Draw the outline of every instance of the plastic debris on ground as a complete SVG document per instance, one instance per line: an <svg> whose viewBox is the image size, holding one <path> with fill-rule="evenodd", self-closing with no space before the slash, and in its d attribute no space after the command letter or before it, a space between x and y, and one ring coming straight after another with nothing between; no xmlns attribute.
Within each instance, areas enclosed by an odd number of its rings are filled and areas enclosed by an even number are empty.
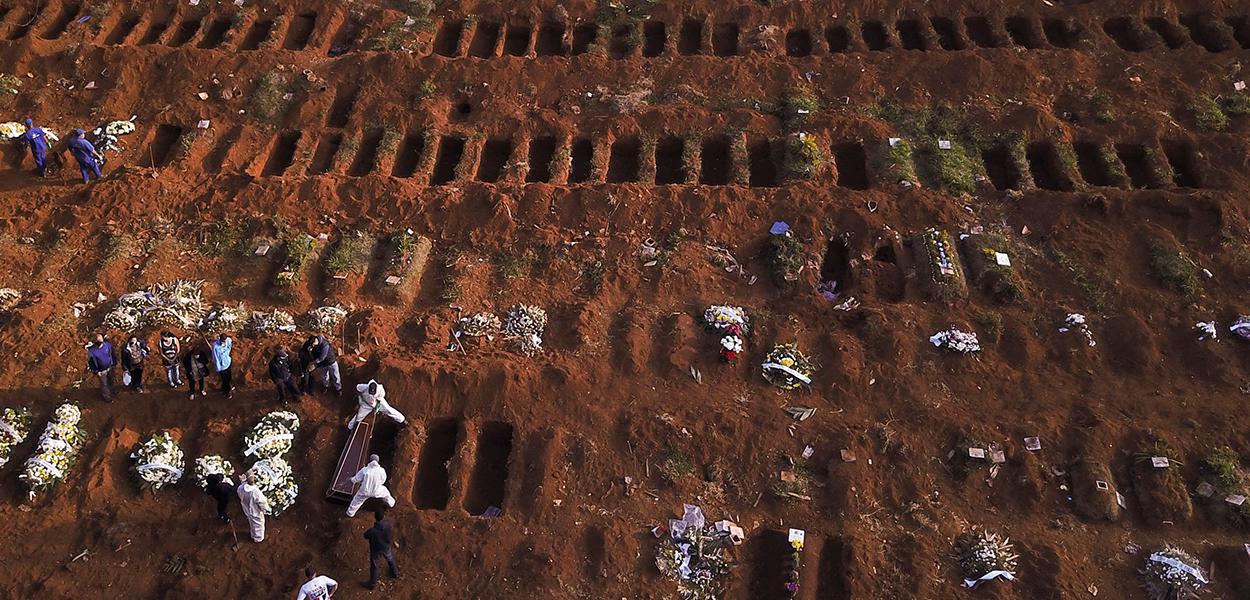
<svg viewBox="0 0 1250 600"><path fill-rule="evenodd" d="M515 341L518 345L519 351L526 356L533 356L541 350L543 332L547 322L547 314L541 307L529 305L515 305L508 309L503 329L504 334Z"/></svg>
<svg viewBox="0 0 1250 600"><path fill-rule="evenodd" d="M766 356L761 366L764 379L773 385L782 389L792 390L804 385L812 384L811 374L816 370L814 364L803 354L799 351L796 344L782 344L774 347Z"/></svg>
<svg viewBox="0 0 1250 600"><path fill-rule="evenodd" d="M1194 329L1198 336L1198 341L1205 341L1209 339L1217 339L1216 321L1200 321L1195 324Z"/></svg>
<svg viewBox="0 0 1250 600"><path fill-rule="evenodd" d="M979 352L981 349L976 332L965 332L953 327L935 334L928 339L937 347L950 351L960 353L968 353Z"/></svg>
<svg viewBox="0 0 1250 600"><path fill-rule="evenodd" d="M707 523L701 509L697 506L686 504L682 519L671 519L668 525L670 536L662 539L657 550L656 565L662 575L676 581L679 597L685 600L712 600L720 598L723 592L726 576L734 565L727 552L727 548L742 542L742 530L730 521Z"/></svg>
<svg viewBox="0 0 1250 600"><path fill-rule="evenodd" d="M1209 581L1205 573L1200 566L1200 561L1182 550L1171 545L1167 545L1149 555L1141 571L1146 580L1145 586L1152 600L1190 600L1198 597Z"/></svg>
<svg viewBox="0 0 1250 600"><path fill-rule="evenodd" d="M1069 313L1064 320L1064 325L1057 330L1062 333L1067 333L1071 331L1077 331L1086 339L1088 346L1093 347L1097 345L1093 337L1092 332L1089 327L1085 316L1078 313Z"/></svg>
<svg viewBox="0 0 1250 600"><path fill-rule="evenodd" d="M956 542L955 550L957 561L964 575L964 587L975 588L983 583L997 579L1014 580L1018 559L1009 540L994 533L982 531L972 531L959 538Z"/></svg>

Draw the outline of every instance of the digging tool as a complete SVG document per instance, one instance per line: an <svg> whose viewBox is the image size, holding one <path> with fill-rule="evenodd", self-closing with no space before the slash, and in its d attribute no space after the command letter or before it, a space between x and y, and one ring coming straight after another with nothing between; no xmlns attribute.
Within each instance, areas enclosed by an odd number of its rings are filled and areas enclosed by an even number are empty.
<svg viewBox="0 0 1250 600"><path fill-rule="evenodd" d="M240 546L239 541L237 535L237 531L234 524L233 520L228 521L233 538L232 551L237 552Z"/></svg>

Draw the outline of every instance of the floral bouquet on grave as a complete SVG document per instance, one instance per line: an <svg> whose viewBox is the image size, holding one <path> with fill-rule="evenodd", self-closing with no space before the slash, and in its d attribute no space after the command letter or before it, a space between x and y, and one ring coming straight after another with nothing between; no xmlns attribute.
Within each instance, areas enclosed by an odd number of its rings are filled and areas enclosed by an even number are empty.
<svg viewBox="0 0 1250 600"><path fill-rule="evenodd" d="M803 354L799 351L796 344L782 344L774 347L766 356L761 366L764 379L774 386L787 390L792 390L811 383L811 375L815 369L813 363Z"/></svg>
<svg viewBox="0 0 1250 600"><path fill-rule="evenodd" d="M245 435L243 441L245 458L249 460L262 460L268 458L281 457L291 450L293 444L294 434L299 430L299 418L295 413L288 411L275 411L267 414Z"/></svg>
<svg viewBox="0 0 1250 600"><path fill-rule="evenodd" d="M29 410L23 406L18 408L6 408L0 415L0 467L4 466L10 460L12 449L25 440L29 433L30 415Z"/></svg>
<svg viewBox="0 0 1250 600"><path fill-rule="evenodd" d="M202 489L206 489L208 484L207 480L210 475L219 474L223 476L223 480L228 483L233 483L230 478L235 472L233 464L219 455L208 455L196 459L193 472L193 476L197 486Z"/></svg>
<svg viewBox="0 0 1250 600"><path fill-rule="evenodd" d="M31 499L39 492L49 491L63 479L76 460L85 440L85 432L80 425L81 413L77 406L71 403L65 403L58 407L40 437L34 454L27 460L19 477L29 487Z"/></svg>
<svg viewBox="0 0 1250 600"><path fill-rule="evenodd" d="M184 453L179 447L176 439L168 431L162 431L143 442L131 456L134 461L134 471L142 487L156 491L165 486L174 484L182 477L185 465Z"/></svg>
<svg viewBox="0 0 1250 600"><path fill-rule="evenodd" d="M299 487L295 481L291 467L286 461L278 457L259 460L250 470L256 477L256 484L269 503L270 509L267 514L277 516L291 507L295 502L299 492Z"/></svg>

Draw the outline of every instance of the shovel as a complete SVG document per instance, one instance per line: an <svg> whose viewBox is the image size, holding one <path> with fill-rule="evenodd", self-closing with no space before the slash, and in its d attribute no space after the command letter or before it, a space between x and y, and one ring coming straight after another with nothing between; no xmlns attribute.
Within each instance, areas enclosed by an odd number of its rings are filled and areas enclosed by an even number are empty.
<svg viewBox="0 0 1250 600"><path fill-rule="evenodd" d="M234 541L232 547L232 551L237 552L240 546L233 520L229 521L230 528Z"/></svg>

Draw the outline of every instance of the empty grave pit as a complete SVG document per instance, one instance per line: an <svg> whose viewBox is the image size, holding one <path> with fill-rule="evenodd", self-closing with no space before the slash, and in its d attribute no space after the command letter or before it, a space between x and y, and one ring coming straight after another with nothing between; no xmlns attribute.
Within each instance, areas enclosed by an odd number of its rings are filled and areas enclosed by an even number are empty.
<svg viewBox="0 0 1250 600"><path fill-rule="evenodd" d="M685 19L682 24L680 30L677 47L678 53L682 55L693 55L699 53L702 45L703 27L703 21L694 19Z"/></svg>
<svg viewBox="0 0 1250 600"><path fill-rule="evenodd" d="M498 43L502 30L502 25L497 22L484 21L478 23L475 27L469 44L468 55L477 58L489 58L495 56Z"/></svg>
<svg viewBox="0 0 1250 600"><path fill-rule="evenodd" d="M263 176L278 176L283 175L293 162L298 143L302 136L302 131L288 131L280 134L275 141L267 159L262 172Z"/></svg>
<svg viewBox="0 0 1250 600"><path fill-rule="evenodd" d="M119 45L124 44L142 19L142 14L137 12L131 12L123 16L108 34L104 42L107 45Z"/></svg>
<svg viewBox="0 0 1250 600"><path fill-rule="evenodd" d="M612 28L608 48L610 57L614 59L623 59L632 55L635 49L635 42L634 35L637 25L630 22L619 23Z"/></svg>
<svg viewBox="0 0 1250 600"><path fill-rule="evenodd" d="M360 89L358 86L348 86L338 90L329 112L326 123L330 127L343 127L347 125L359 93Z"/></svg>
<svg viewBox="0 0 1250 600"><path fill-rule="evenodd" d="M303 12L295 16L291 21L286 33L283 43L283 49L296 51L304 49L307 45L315 29L317 20L317 13L313 12Z"/></svg>
<svg viewBox="0 0 1250 600"><path fill-rule="evenodd" d="M1043 47L1045 43L1033 20L1027 17L1019 16L1014 16L1006 19L1005 26L1008 34L1014 44L1029 49L1037 49Z"/></svg>
<svg viewBox="0 0 1250 600"><path fill-rule="evenodd" d="M613 141L610 150L606 179L608 183L635 182L639 180L641 144L637 137L623 137Z"/></svg>
<svg viewBox="0 0 1250 600"><path fill-rule="evenodd" d="M433 172L430 182L431 185L444 185L456 179L458 166L463 156L466 142L465 138L457 136L443 136L440 142Z"/></svg>
<svg viewBox="0 0 1250 600"><path fill-rule="evenodd" d="M167 17L153 19L140 40L138 45L149 45L158 43L171 24L171 20Z"/></svg>
<svg viewBox="0 0 1250 600"><path fill-rule="evenodd" d="M965 19L964 23L966 32L969 39L978 46L984 48L997 48L1004 45L1002 41L997 34L991 21L986 16L973 16Z"/></svg>
<svg viewBox="0 0 1250 600"><path fill-rule="evenodd" d="M456 19L457 20L444 21L440 26L435 36L433 44L433 52L438 55L446 57L454 57L458 55L459 51L460 42L465 25L464 20Z"/></svg>
<svg viewBox="0 0 1250 600"><path fill-rule="evenodd" d="M250 27L244 39L238 48L242 51L258 50L261 45L269 39L273 32L275 24L274 20L270 19L261 19L254 22Z"/></svg>
<svg viewBox="0 0 1250 600"><path fill-rule="evenodd" d="M576 55L588 53L594 44L597 42L599 34L599 27L594 24L582 24L574 27L572 38L572 54Z"/></svg>
<svg viewBox="0 0 1250 600"><path fill-rule="evenodd" d="M81 2L75 2L71 1L63 3L60 10L57 15L43 32L40 37L50 40L58 39L66 30L70 22L75 19L82 7Z"/></svg>
<svg viewBox="0 0 1250 600"><path fill-rule="evenodd" d="M921 21L914 19L905 19L897 22L896 27L902 48L906 50L928 50L923 30L923 25Z"/></svg>
<svg viewBox="0 0 1250 600"><path fill-rule="evenodd" d="M562 56L566 54L565 38L566 30L565 25L559 22L547 21L540 26L535 42L535 53L539 56Z"/></svg>
<svg viewBox="0 0 1250 600"><path fill-rule="evenodd" d="M1146 188L1155 186L1159 184L1155 179L1149 164L1150 160L1146 148L1139 144L1132 144L1124 143L1115 145L1116 153L1123 165L1131 186L1135 188Z"/></svg>
<svg viewBox="0 0 1250 600"><path fill-rule="evenodd" d="M731 144L729 138L725 136L712 136L704 139L701 150L700 183L707 185L725 185L729 183L731 163Z"/></svg>
<svg viewBox="0 0 1250 600"><path fill-rule="evenodd" d="M1168 19L1161 17L1147 17L1144 22L1164 43L1170 49L1181 49L1189 43L1188 37L1184 29L1178 24Z"/></svg>
<svg viewBox="0 0 1250 600"><path fill-rule="evenodd" d="M1156 36L1139 21L1132 17L1116 17L1107 20L1103 26L1104 31L1121 49L1132 52L1142 52L1147 50L1157 42Z"/></svg>
<svg viewBox="0 0 1250 600"><path fill-rule="evenodd" d="M571 160L569 178L569 183L584 183L589 181L592 175L593 165L593 158L595 150L593 142L590 138L579 138L573 141L571 149Z"/></svg>
<svg viewBox="0 0 1250 600"><path fill-rule="evenodd" d="M643 25L643 57L657 57L663 54L667 44L667 31L666 24L661 21L646 21Z"/></svg>
<svg viewBox="0 0 1250 600"><path fill-rule="evenodd" d="M513 147L511 139L490 139L486 141L483 147L476 174L476 180L484 182L493 183L499 180L511 156Z"/></svg>
<svg viewBox="0 0 1250 600"><path fill-rule="evenodd" d="M737 55L739 50L739 43L740 31L739 26L735 23L719 23L714 26L712 38L713 55L720 57L727 57Z"/></svg>
<svg viewBox="0 0 1250 600"><path fill-rule="evenodd" d="M1176 140L1168 140L1163 143L1164 154L1173 171L1174 183L1177 187L1186 188L1203 188L1203 180L1199 167L1199 162L1196 151L1188 143Z"/></svg>
<svg viewBox="0 0 1250 600"><path fill-rule="evenodd" d="M1054 47L1067 49L1072 48L1076 45L1080 37L1080 33L1077 27L1068 21L1061 19L1047 19L1042 22L1042 30L1047 42Z"/></svg>
<svg viewBox="0 0 1250 600"><path fill-rule="evenodd" d="M202 17L198 16L189 16L180 23L174 34L167 44L172 47L180 47L186 44L192 40L200 30L202 22Z"/></svg>
<svg viewBox="0 0 1250 600"><path fill-rule="evenodd" d="M678 184L685 183L687 177L683 160L685 149L685 141L679 137L672 136L661 139L656 146L656 162L655 183L660 184Z"/></svg>
<svg viewBox="0 0 1250 600"><path fill-rule="evenodd" d="M531 139L528 152L528 170L525 181L530 183L549 182L552 176L552 163L556 152L557 142L555 136L540 136Z"/></svg>
<svg viewBox="0 0 1250 600"><path fill-rule="evenodd" d="M348 172L349 176L360 177L370 174L376 166L379 150L379 144L385 135L385 130L381 128L372 128L366 132Z"/></svg>
<svg viewBox="0 0 1250 600"><path fill-rule="evenodd" d="M873 51L883 51L889 49L891 45L890 40L890 35L884 24L878 21L869 21L862 24L861 33L868 50Z"/></svg>
<svg viewBox="0 0 1250 600"><path fill-rule="evenodd" d="M1192 40L1200 46L1213 53L1223 52L1231 49L1237 45L1235 39L1229 34L1227 25L1206 14L1182 14L1179 18L1180 23L1188 29Z"/></svg>
<svg viewBox="0 0 1250 600"><path fill-rule="evenodd" d="M343 142L343 134L335 132L324 135L319 142L315 150L308 169L308 175L320 175L328 172L333 164L333 160Z"/></svg>
<svg viewBox="0 0 1250 600"><path fill-rule="evenodd" d="M1028 145L1026 153L1032 177L1037 186L1043 189L1057 191L1072 191L1073 183L1062 160L1054 144L1047 142L1035 142Z"/></svg>
<svg viewBox="0 0 1250 600"><path fill-rule="evenodd" d="M826 28L825 33L825 38L829 53L840 53L847 52L850 48L850 34L848 28L842 25L837 25Z"/></svg>
<svg viewBox="0 0 1250 600"><path fill-rule="evenodd" d="M222 17L214 20L209 24L199 42L198 47L204 49L214 49L221 45L234 22L230 18Z"/></svg>
<svg viewBox="0 0 1250 600"><path fill-rule="evenodd" d="M811 32L807 29L792 29L786 33L785 46L787 56L796 57L803 57L811 55L813 46Z"/></svg>
<svg viewBox="0 0 1250 600"><path fill-rule="evenodd" d="M392 177L409 178L413 176L420 163L425 150L425 136L419 132L409 132L401 142L395 162L392 168Z"/></svg>
<svg viewBox="0 0 1250 600"><path fill-rule="evenodd" d="M173 150L183 132L182 128L176 125L162 124L157 127L156 132L148 148L148 166L160 168L168 165L174 155Z"/></svg>
<svg viewBox="0 0 1250 600"><path fill-rule="evenodd" d="M945 17L931 17L930 23L936 35L939 46L944 50L952 51L965 49L966 45L957 23L952 19Z"/></svg>
<svg viewBox="0 0 1250 600"><path fill-rule="evenodd" d="M510 23L507 28L504 43L504 55L522 57L528 54L533 31L531 26L527 23L518 23Z"/></svg>
<svg viewBox="0 0 1250 600"><path fill-rule="evenodd" d="M420 509L445 510L451 498L449 463L455 457L460 439L463 437L463 425L459 420L451 418L433 419L428 423L426 434L419 458L414 496L416 506Z"/></svg>
<svg viewBox="0 0 1250 600"><path fill-rule="evenodd" d="M751 142L748 148L749 170L749 186L754 187L774 187L778 185L778 171L776 162L774 145L765 138Z"/></svg>
<svg viewBox="0 0 1250 600"><path fill-rule="evenodd" d="M1117 184L1111 176L1111 165L1108 165L1099 145L1091 142L1076 142L1073 146L1077 159L1078 169L1083 180L1091 186L1112 186Z"/></svg>
<svg viewBox="0 0 1250 600"><path fill-rule="evenodd" d="M837 171L837 186L857 190L864 190L870 188L870 181L868 173L866 153L862 144L855 142L839 143L834 146L834 158Z"/></svg>
<svg viewBox="0 0 1250 600"><path fill-rule="evenodd" d="M504 422L490 421L484 424L478 436L475 451L475 463L464 502L464 508L470 515L482 515L492 508L503 510L513 442L514 431L512 425Z"/></svg>
<svg viewBox="0 0 1250 600"><path fill-rule="evenodd" d="M982 157L986 172L993 186L1000 191L1021 189L1021 174L1018 165L1007 148L1002 146L988 147L982 151Z"/></svg>

